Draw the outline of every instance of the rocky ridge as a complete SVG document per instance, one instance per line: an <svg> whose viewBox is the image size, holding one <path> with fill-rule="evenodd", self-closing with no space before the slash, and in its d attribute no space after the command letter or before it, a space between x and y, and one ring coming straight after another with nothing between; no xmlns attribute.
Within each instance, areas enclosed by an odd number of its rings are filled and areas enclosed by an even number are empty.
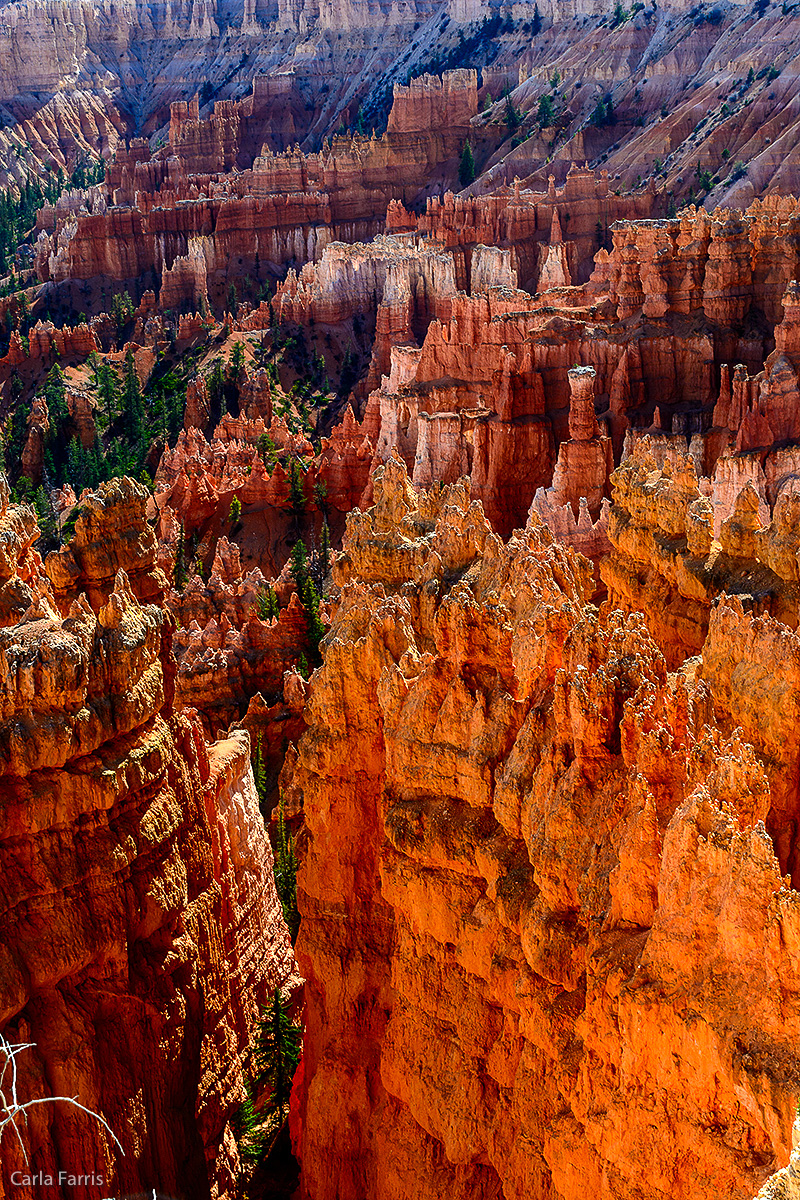
<svg viewBox="0 0 800 1200"><path fill-rule="evenodd" d="M626 187L651 178L679 200L702 194L709 202L744 205L769 192L797 190L796 121L793 84L798 54L798 19L791 8L763 5L754 17L745 4L696 5L680 2L611 14L603 4L519 4L501 15L481 0L422 1L407 6L290 4L194 5L157 13L136 2L117 15L113 37L107 6L53 5L47 0L22 0L5 6L1 99L11 120L0 133L0 157L6 181L17 182L29 171L122 151L127 139L154 135L170 126L169 104L182 104L187 113L201 81L199 113L220 128L188 139L196 146L230 145L238 127L252 143L258 118L274 151L298 144L312 152L342 127L385 128L393 94L442 64L482 70L481 112L470 113L470 128L480 171L475 190L488 192L518 176L544 184L551 170L560 182L572 162L604 166ZM506 128L503 92L507 87L522 120ZM412 84L409 100L432 112L430 95L415 97ZM414 122L394 120L389 129L414 130Z"/></svg>
<svg viewBox="0 0 800 1200"><path fill-rule="evenodd" d="M298 883L302 918L298 953L309 982L305 1066L295 1085L294 1132L308 1195L331 1197L577 1195L587 1187L607 1197L688 1195L702 1176L730 1196L752 1197L769 1173L788 1161L800 1076L794 1029L799 989L791 947L799 910L790 880L797 788L789 708L776 697L795 695L796 637L790 630L726 597L712 611L702 651L671 673L641 614L586 607L592 584L586 562L560 546L536 517L503 545L462 483L428 495L411 489L403 463L394 458L375 474L375 507L351 518L335 577L340 590L323 666L313 680L293 783L303 792L308 843ZM762 712L775 712L777 723L762 727Z"/></svg>
<svg viewBox="0 0 800 1200"><path fill-rule="evenodd" d="M44 1173L98 1174L108 1190L188 1189L219 1197L234 1195L239 1160L230 1122L243 1097L242 1070L259 1015L274 988L296 985L292 949L272 880L272 855L258 810L247 735L241 731L208 745L196 716L176 709L171 615L159 604L142 604L149 551L141 534L130 536L145 508L137 484L124 480L81 502L88 515L73 545L85 590L72 600L59 587L64 569L45 575L35 551L32 510L2 502L0 520L5 556L3 594L30 600L23 614L14 605L0 633L0 766L4 811L0 850L3 862L1 1022L6 1039L33 1045L18 1061L18 1094L26 1099L73 1095L102 1116L121 1144L120 1151L103 1127L79 1110L57 1102L33 1109L20 1143L3 1139L4 1171L25 1167L24 1153ZM93 520L103 532L102 540L92 540ZM117 557L105 575L110 549Z"/></svg>

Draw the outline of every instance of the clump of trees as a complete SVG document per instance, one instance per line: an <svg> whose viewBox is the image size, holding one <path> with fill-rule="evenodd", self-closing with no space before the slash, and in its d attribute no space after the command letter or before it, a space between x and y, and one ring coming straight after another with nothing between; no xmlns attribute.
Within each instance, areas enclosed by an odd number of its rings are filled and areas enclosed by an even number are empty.
<svg viewBox="0 0 800 1200"><path fill-rule="evenodd" d="M506 96L506 101L504 113L504 118L508 133L512 133L516 131L522 122L522 116L518 109L514 106L509 92Z"/></svg>
<svg viewBox="0 0 800 1200"><path fill-rule="evenodd" d="M255 610L258 617L264 621L270 621L279 617L280 610L277 596L274 589L270 584L265 587L260 588L255 597Z"/></svg>
<svg viewBox="0 0 800 1200"><path fill-rule="evenodd" d="M8 189L0 190L0 275L4 275L13 264L17 247L26 240L34 226L37 212L46 203L54 203L66 188L84 188L103 181L105 173L105 162L100 160L84 160L77 164L71 174L67 175L61 167L54 169L46 168L40 178L29 179L16 190Z"/></svg>
<svg viewBox="0 0 800 1200"><path fill-rule="evenodd" d="M616 124L617 118L614 108L612 96L609 94L602 99L598 101L590 117L591 123L598 128L609 126Z"/></svg>
<svg viewBox="0 0 800 1200"><path fill-rule="evenodd" d="M237 1141L241 1157L247 1162L258 1163L264 1156L268 1146L269 1131L279 1130L286 1116L293 1079L299 1063L302 1044L302 1030L292 1017L288 1005L276 988L271 1003L262 1014L258 1024L251 1060L252 1077L245 1080L245 1099L237 1115ZM265 1093L265 1098L257 1105L257 1098Z"/></svg>
<svg viewBox="0 0 800 1200"><path fill-rule="evenodd" d="M276 890L282 906L284 917L292 939L292 944L296 941L300 920L297 904L296 885L296 877L298 864L295 850L294 839L289 835L285 819L283 795L281 795L278 808L278 823L276 841L274 849L274 874Z"/></svg>
<svg viewBox="0 0 800 1200"><path fill-rule="evenodd" d="M537 117L539 127L543 129L552 126L555 118L553 100L549 95L543 94L540 98L538 106Z"/></svg>
<svg viewBox="0 0 800 1200"><path fill-rule="evenodd" d="M173 445L182 426L187 382L177 370L156 369L144 390L140 384L133 354L129 349L120 372L94 354L88 359L98 403L95 412L96 435L92 445L84 445L68 409L65 374L56 363L37 394L47 404L48 424L42 449L42 482L38 488L22 471L22 457L28 440L32 401L26 400L20 376L13 374L10 382L11 412L0 430L0 469L6 470L15 500L35 503L46 542L57 541L57 528L49 496L53 489L69 483L78 496L85 487L94 488L106 480L126 474L150 482L144 466L152 439L159 436Z"/></svg>
<svg viewBox="0 0 800 1200"><path fill-rule="evenodd" d="M245 1098L237 1115L237 1140L241 1156L246 1162L257 1163L262 1159L268 1146L270 1134L280 1129L286 1116L293 1080L299 1061L302 1044L302 1030L292 1016L288 1005L277 988L269 1005L260 1017L251 1055L250 1072L245 1083ZM282 794L279 800L277 828L274 840L274 877L276 890L293 944L296 940L300 920L297 905L296 877L298 864L293 839L288 832ZM262 816L268 821L269 807L268 787L260 734L253 758L253 770Z"/></svg>

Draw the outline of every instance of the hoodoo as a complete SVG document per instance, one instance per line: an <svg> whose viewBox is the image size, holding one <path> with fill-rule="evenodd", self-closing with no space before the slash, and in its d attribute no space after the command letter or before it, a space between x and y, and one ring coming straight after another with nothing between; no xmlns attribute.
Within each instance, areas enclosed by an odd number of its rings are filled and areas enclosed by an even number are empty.
<svg viewBox="0 0 800 1200"><path fill-rule="evenodd" d="M800 218L796 88L800 19L790 4L493 5L439 0L145 5L12 0L0 26L0 1195L27 1200L149 1196L195 1200L797 1200L800 1196Z"/></svg>

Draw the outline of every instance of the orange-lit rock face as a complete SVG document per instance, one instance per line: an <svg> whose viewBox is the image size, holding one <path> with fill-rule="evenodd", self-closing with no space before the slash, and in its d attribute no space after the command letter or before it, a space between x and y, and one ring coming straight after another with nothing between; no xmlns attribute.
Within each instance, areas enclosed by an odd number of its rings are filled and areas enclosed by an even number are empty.
<svg viewBox="0 0 800 1200"><path fill-rule="evenodd" d="M239 730L208 746L196 714L176 713L172 616L156 604L141 604L136 594L162 596L165 582L155 565L156 541L145 519L146 490L127 478L84 494L70 550L48 559L49 579L33 546L37 535L33 509L8 504L4 478L0 477L0 790L3 810L0 844L0 1029L7 1040L34 1044L17 1059L19 1099L73 1096L104 1119L121 1143L121 1150L89 1115L59 1103L35 1106L19 1141L3 1136L3 1182L29 1161L40 1173L100 1174L110 1195L151 1191L233 1197L240 1165L230 1122L243 1097L243 1067L259 1015L275 987L295 981L293 953L272 878L272 856L259 811L247 735ZM67 1183L50 1189L58 1200L73 1194ZM22 1186L19 1197L32 1200L38 1189ZM75 568L64 585L66 553Z"/></svg>
<svg viewBox="0 0 800 1200"><path fill-rule="evenodd" d="M261 1005L292 972L292 952L271 878L271 855L259 816L246 735L239 733L207 749L197 721L172 713L168 618L157 606L139 606L122 571L98 615L80 598L63 621L44 600L19 624L0 633L0 779L4 816L0 842L3 885L0 900L0 1026L6 1039L36 1043L18 1060L20 1097L73 1096L102 1115L122 1143L124 1158L96 1122L85 1114L58 1104L37 1106L21 1136L30 1159L44 1172L99 1173L110 1195L162 1188L168 1193L232 1195L238 1164L229 1122L242 1096L241 1066ZM3 1139L3 1170L24 1167L22 1152L13 1139Z"/></svg>
<svg viewBox="0 0 800 1200"><path fill-rule="evenodd" d="M0 626L14 625L24 614L41 594L43 582L41 557L34 547L39 535L35 512L32 507L10 504L6 479L0 474Z"/></svg>
<svg viewBox="0 0 800 1200"><path fill-rule="evenodd" d="M157 546L155 536L146 519L147 488L128 478L101 484L96 493L88 493L80 502L75 523L75 534L69 545L47 556L46 569L59 604L66 613L72 600L84 593L95 610L101 605L111 590L117 571L121 569L128 571L133 592L143 601L162 601L168 581L156 566Z"/></svg>
<svg viewBox="0 0 800 1200"><path fill-rule="evenodd" d="M312 683L293 784L302 791L309 842L299 880L302 923L297 952L309 980L305 1067L296 1089L292 1134L303 1165L304 1193L318 1200L415 1197L692 1196L699 1179L713 1179L715 1194L752 1198L768 1174L788 1162L799 1075L800 976L792 947L800 931L800 903L781 875L792 855L798 797L792 711L800 644L795 634L723 600L713 615L702 657L672 676L641 615L585 609L592 583L588 564L561 548L538 521L503 546L462 485L417 497L394 459L375 475L375 508L351 517L336 575L341 595L321 667ZM680 493L661 502L662 522L685 520ZM774 704L779 717L759 727L758 709Z"/></svg>
<svg viewBox="0 0 800 1200"><path fill-rule="evenodd" d="M748 461L721 458L714 480L698 479L692 460L682 456L657 468L652 440L643 438L611 478L613 497L607 528L612 550L600 563L600 575L608 590L609 608L643 613L651 633L672 668L701 651L706 639L713 603L720 594L739 595L750 612L774 615L794 629L798 625L797 564L798 497L785 492L770 518L768 507L744 472Z"/></svg>
<svg viewBox="0 0 800 1200"><path fill-rule="evenodd" d="M516 286L523 270L523 236L507 248L476 241L510 241L524 210L539 215L546 201L517 187L479 198L433 200L418 225L426 240L405 231L361 246L329 245L320 262L289 276L277 294L282 320L343 322L362 309L376 313L376 333L360 432L375 445L375 466L396 450L421 488L469 475L473 497L481 499L493 527L504 536L523 523L539 488L543 497L537 510L549 526L598 559L609 549L604 527L596 530L614 461L621 461L629 431L633 441L647 429L673 457L690 447L698 474L714 479L714 535L748 479L771 505L797 469L795 450L782 444L798 438L797 290L786 282L794 271L795 201L755 203L744 215L690 209L678 220L617 222L612 252L600 251L592 278L583 286L553 287L534 296ZM553 247L563 246L557 214L598 200L603 181L586 172L571 172L563 189L546 197ZM777 349L768 355L769 337L739 331L744 302L757 304L774 324ZM702 315L719 327L715 337L686 325L686 317ZM408 218L395 206L388 215L393 228L403 230ZM582 500L587 503L591 527L577 530ZM585 395L577 386L592 374L593 386ZM368 481L360 503L372 499Z"/></svg>

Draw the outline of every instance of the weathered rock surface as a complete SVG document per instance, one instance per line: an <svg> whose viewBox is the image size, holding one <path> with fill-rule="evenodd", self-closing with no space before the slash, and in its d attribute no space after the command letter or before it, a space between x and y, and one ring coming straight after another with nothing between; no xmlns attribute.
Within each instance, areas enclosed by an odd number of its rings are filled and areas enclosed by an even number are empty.
<svg viewBox="0 0 800 1200"><path fill-rule="evenodd" d="M695 1195L699 1179L712 1179L717 1193L747 1199L789 1158L800 1075L796 1027L800 1017L800 981L792 948L800 925L800 904L784 872L793 869L798 793L792 727L799 640L790 630L723 600L713 612L702 654L671 674L641 615L589 609L590 569L535 521L503 546L462 484L418 497L393 459L374 477L375 508L351 516L336 576L341 595L321 667L312 683L293 781L303 794L308 843L298 885L303 919L297 951L309 979L305 1067L295 1086L293 1133L303 1165L304 1193L318 1200L369 1197L664 1196ZM663 519L684 520L683 489L660 504ZM777 718L759 726L764 707Z"/></svg>
<svg viewBox="0 0 800 1200"><path fill-rule="evenodd" d="M698 480L692 459L664 460L660 469L645 438L612 476L613 498L607 527L612 551L600 564L600 574L608 590L609 609L644 612L651 633L672 668L701 650L705 642L713 603L720 594L738 595L750 612L773 614L794 629L798 623L797 527L800 502L795 494L786 493L772 515L752 484L745 479L736 486L732 503L727 507L727 472L718 473L714 481ZM720 509L726 515L714 527Z"/></svg>
<svg viewBox="0 0 800 1200"><path fill-rule="evenodd" d="M45 567L58 603L65 616L75 598L84 593L94 609L99 609L111 590L118 570L128 571L130 587L140 601L163 601L168 581L156 564L157 546L155 535L147 522L148 489L128 478L101 484L96 493L83 493L75 513L74 536L62 549L47 556Z"/></svg>
<svg viewBox="0 0 800 1200"><path fill-rule="evenodd" d="M294 958L272 879L271 853L258 810L247 736L241 732L207 747L197 719L175 713L170 617L156 605L141 606L121 569L103 597L103 572L85 574L97 611L80 595L63 618L42 594L15 625L0 631L0 789L2 793L0 930L0 1028L8 1040L35 1044L18 1059L18 1095L26 1100L72 1095L102 1116L122 1144L122 1154L102 1127L84 1112L57 1102L34 1107L19 1143L3 1138L3 1171L25 1168L23 1153L44 1173L99 1174L110 1194L163 1190L174 1195L233 1196L239 1162L230 1122L242 1098L242 1067L258 1017L273 988L291 980ZM125 527L115 532L123 555L143 554L140 538L124 540ZM113 486L135 501L137 486L125 480ZM66 1182L50 1190L56 1197L72 1194ZM14 529L14 508L6 509L6 527ZM31 1198L37 1190L21 1186L18 1195ZM18 562L26 570L23 536Z"/></svg>

